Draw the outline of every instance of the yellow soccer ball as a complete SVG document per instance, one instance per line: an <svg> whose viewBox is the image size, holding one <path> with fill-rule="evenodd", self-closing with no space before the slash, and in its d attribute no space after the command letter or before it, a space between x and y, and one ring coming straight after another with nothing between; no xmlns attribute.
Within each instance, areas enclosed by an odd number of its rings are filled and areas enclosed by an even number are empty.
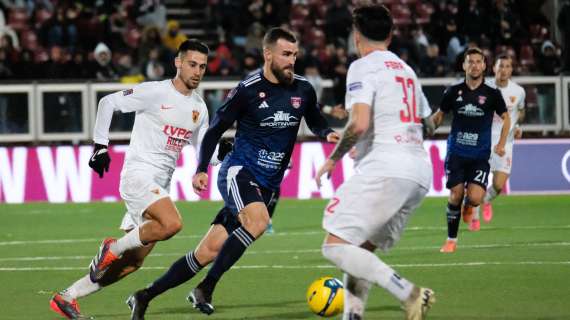
<svg viewBox="0 0 570 320"><path fill-rule="evenodd" d="M316 314L323 317L331 317L343 312L344 292L342 281L332 277L328 276L326 277L322 277L311 283L307 291L306 296L308 305L311 311Z"/></svg>

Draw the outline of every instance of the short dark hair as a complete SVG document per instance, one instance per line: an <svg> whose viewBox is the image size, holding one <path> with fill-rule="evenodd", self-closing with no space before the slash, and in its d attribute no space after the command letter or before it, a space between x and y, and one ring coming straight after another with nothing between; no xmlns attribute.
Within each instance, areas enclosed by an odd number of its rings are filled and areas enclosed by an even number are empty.
<svg viewBox="0 0 570 320"><path fill-rule="evenodd" d="M389 10L386 6L377 4L365 5L355 8L352 15L354 27L365 37L374 41L383 41L387 40L393 27L393 23L392 16Z"/></svg>
<svg viewBox="0 0 570 320"><path fill-rule="evenodd" d="M182 54L187 52L188 51L196 51L204 54L207 55L209 54L209 49L207 45L200 41L196 39L188 39L181 43L178 49L176 56L180 56Z"/></svg>
<svg viewBox="0 0 570 320"><path fill-rule="evenodd" d="M468 56L474 54L478 54L482 56L485 62L486 58L483 52L480 48L476 47L474 47L466 50L464 54L464 61L466 60Z"/></svg>
<svg viewBox="0 0 570 320"><path fill-rule="evenodd" d="M297 41L295 35L291 32L285 29L277 27L275 27L267 31L263 39L263 48L268 47L274 45L279 39L283 39L287 41L292 43L296 43Z"/></svg>
<svg viewBox="0 0 570 320"><path fill-rule="evenodd" d="M502 53L498 55L495 60L495 64L501 60L511 60L511 64L514 64L514 60L512 56L507 53Z"/></svg>

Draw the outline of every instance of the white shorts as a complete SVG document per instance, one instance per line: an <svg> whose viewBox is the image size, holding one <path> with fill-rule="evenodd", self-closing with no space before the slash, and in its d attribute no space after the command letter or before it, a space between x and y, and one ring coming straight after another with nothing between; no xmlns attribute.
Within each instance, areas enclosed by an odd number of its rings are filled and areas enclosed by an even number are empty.
<svg viewBox="0 0 570 320"><path fill-rule="evenodd" d="M125 203L127 211L123 218L120 229L125 230L130 230L143 223L144 219L143 214L148 207L159 199L170 196L170 184L172 173L168 174L155 174L151 173L147 170L137 169L130 169L121 173L120 186L120 194Z"/></svg>
<svg viewBox="0 0 570 320"><path fill-rule="evenodd" d="M503 172L510 175L512 166L512 162L513 148L512 144L507 144L505 147L505 155L502 157L498 156L494 151L491 152L491 156L489 161L491 170L491 172L498 171Z"/></svg>
<svg viewBox="0 0 570 320"><path fill-rule="evenodd" d="M373 177L358 173L353 176L340 187L325 209L323 221L323 227L326 231L355 245L360 245L368 241L385 251L389 249L398 241L409 218L413 212L420 204L428 190L414 181L400 178Z"/></svg>

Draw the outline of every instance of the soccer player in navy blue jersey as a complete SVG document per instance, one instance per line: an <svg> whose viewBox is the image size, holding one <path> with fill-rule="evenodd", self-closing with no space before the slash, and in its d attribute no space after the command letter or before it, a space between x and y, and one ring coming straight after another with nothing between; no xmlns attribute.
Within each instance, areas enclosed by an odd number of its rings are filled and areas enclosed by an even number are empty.
<svg viewBox="0 0 570 320"><path fill-rule="evenodd" d="M447 155L445 165L447 180L446 186L450 191L447 209L448 238L440 252L451 253L456 250L460 211L463 211L463 218L466 223L471 223L473 209L481 204L485 195L490 167L489 162L491 150L500 156L504 155L506 142L510 126L510 118L503 98L499 90L484 83L484 73L486 66L482 51L476 47L465 51L463 67L465 74L465 81L447 88L443 96L440 108L431 118L436 127L441 124L445 113L453 112L451 130L448 139ZM495 146L491 146L491 131L494 113L502 117L503 125L499 141ZM464 204L463 210L461 210L462 199Z"/></svg>
<svg viewBox="0 0 570 320"><path fill-rule="evenodd" d="M218 176L218 186L225 204L213 221L211 227L195 250L182 257L172 265L166 273L147 288L134 293L127 301L132 311L132 319L142 319L149 302L158 295L187 281L209 263L214 262L206 277L190 294L188 298L195 308L206 314L213 313L212 296L215 286L224 273L236 263L250 245L263 234L270 220L270 215L267 208L278 191L293 150L302 117L315 135L330 142L337 142L340 136L330 128L318 109L315 90L306 79L294 74L293 70L298 50L297 40L290 32L280 28L273 28L268 31L263 40L264 67L261 71L247 78L229 93L225 102L217 112L202 142L197 172L193 178L194 189L198 194L206 189L208 181L207 169L216 145L224 132L237 122L237 128L233 150L224 160Z"/></svg>

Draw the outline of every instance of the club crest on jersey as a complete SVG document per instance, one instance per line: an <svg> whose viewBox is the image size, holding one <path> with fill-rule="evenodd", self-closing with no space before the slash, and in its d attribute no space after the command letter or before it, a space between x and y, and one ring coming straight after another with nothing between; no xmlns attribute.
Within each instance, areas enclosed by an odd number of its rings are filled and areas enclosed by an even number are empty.
<svg viewBox="0 0 570 320"><path fill-rule="evenodd" d="M192 119L194 123L196 123L199 117L200 113L201 112L197 111L193 110L192 113Z"/></svg>
<svg viewBox="0 0 570 320"><path fill-rule="evenodd" d="M292 107L297 108L299 108L300 107L302 102L302 98L300 97L291 97L290 99Z"/></svg>
<svg viewBox="0 0 570 320"><path fill-rule="evenodd" d="M485 103L486 102L486 98L488 97L484 96L479 96L478 99L479 104L481 104L481 105Z"/></svg>
<svg viewBox="0 0 570 320"><path fill-rule="evenodd" d="M125 96L132 94L134 90L131 88L132 89L127 89L122 91L124 97Z"/></svg>
<svg viewBox="0 0 570 320"><path fill-rule="evenodd" d="M514 104L516 100L516 96L510 96L509 98L511 103L513 103Z"/></svg>
<svg viewBox="0 0 570 320"><path fill-rule="evenodd" d="M264 92L259 92L258 94L259 98L264 99L266 97L266 93Z"/></svg>

